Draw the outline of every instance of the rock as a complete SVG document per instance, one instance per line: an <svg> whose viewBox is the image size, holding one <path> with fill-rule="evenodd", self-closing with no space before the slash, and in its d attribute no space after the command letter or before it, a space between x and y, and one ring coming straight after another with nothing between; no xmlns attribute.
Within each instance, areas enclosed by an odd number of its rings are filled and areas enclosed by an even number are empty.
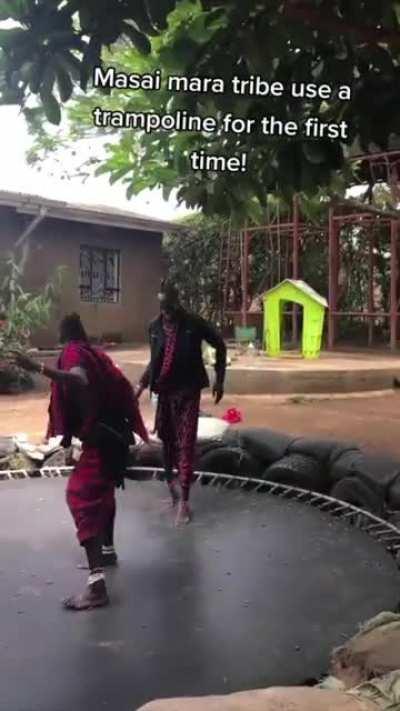
<svg viewBox="0 0 400 711"><path fill-rule="evenodd" d="M24 470L31 471L35 469L36 467L33 461L23 454L18 452L11 455L0 460L0 471L11 470Z"/></svg>
<svg viewBox="0 0 400 711"><path fill-rule="evenodd" d="M67 466L67 455L68 453L66 449L60 448L59 450L51 454L45 461L43 465L45 467L63 467Z"/></svg>
<svg viewBox="0 0 400 711"><path fill-rule="evenodd" d="M15 443L13 437L8 437L0 436L0 458L7 457L16 452L17 448Z"/></svg>
<svg viewBox="0 0 400 711"><path fill-rule="evenodd" d="M378 711L378 705L373 702L349 695L341 691L332 691L318 688L298 687L285 688L281 687L270 687L272 688L240 692L224 696L206 696L195 698L179 698L156 700L142 706L136 711L290 711Z"/></svg>

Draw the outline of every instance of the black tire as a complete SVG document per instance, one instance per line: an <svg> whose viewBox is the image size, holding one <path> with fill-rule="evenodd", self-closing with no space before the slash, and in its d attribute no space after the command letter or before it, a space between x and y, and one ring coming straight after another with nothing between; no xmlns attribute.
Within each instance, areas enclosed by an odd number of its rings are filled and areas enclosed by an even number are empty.
<svg viewBox="0 0 400 711"><path fill-rule="evenodd" d="M392 483L389 488L387 494L387 499L388 507L394 511L400 511L400 474Z"/></svg>
<svg viewBox="0 0 400 711"><path fill-rule="evenodd" d="M374 487L386 497L388 491L390 487L400 474L400 462L388 457L377 455L372 455L364 454L364 460L360 469L360 473L365 481Z"/></svg>
<svg viewBox="0 0 400 711"><path fill-rule="evenodd" d="M333 453L339 445L338 441L320 439L300 438L293 441L289 446L287 452L289 454L301 454L312 457L322 464L326 464L330 459Z"/></svg>
<svg viewBox="0 0 400 711"><path fill-rule="evenodd" d="M265 428L247 428L233 429L226 430L222 438L225 445L233 447L239 447L245 450L255 459L260 461L265 467L277 461L283 457L294 438L288 435Z"/></svg>
<svg viewBox="0 0 400 711"><path fill-rule="evenodd" d="M156 468L163 467L163 462L162 445L158 443L153 443L151 444L144 444L130 449L129 465L137 467L154 467Z"/></svg>
<svg viewBox="0 0 400 711"><path fill-rule="evenodd" d="M209 452L219 449L224 447L224 444L220 440L210 439L211 440L206 440L196 443L195 465L198 469L198 464L203 456Z"/></svg>
<svg viewBox="0 0 400 711"><path fill-rule="evenodd" d="M384 499L372 488L365 482L355 477L347 477L343 479L334 486L330 493L332 497L351 504L357 507L380 516L384 513Z"/></svg>
<svg viewBox="0 0 400 711"><path fill-rule="evenodd" d="M328 486L328 482L324 471L318 461L311 457L300 454L292 454L284 457L279 461L273 464L264 471L263 478L272 482L276 482L309 490L320 492L326 491Z"/></svg>
<svg viewBox="0 0 400 711"><path fill-rule="evenodd" d="M250 478L257 478L261 473L261 468L259 463L247 452L239 448L229 447L219 447L211 450L199 458L197 469L199 471L249 477Z"/></svg>
<svg viewBox="0 0 400 711"><path fill-rule="evenodd" d="M359 448L355 449L350 449L343 451L329 467L328 470L328 474L331 485L334 485L344 478L354 476L359 471L363 470L364 456Z"/></svg>
<svg viewBox="0 0 400 711"><path fill-rule="evenodd" d="M338 442L336 447L332 451L328 463L331 468L336 462L337 462L339 458L346 454L350 452L361 452L359 446L353 443L346 442L342 443Z"/></svg>

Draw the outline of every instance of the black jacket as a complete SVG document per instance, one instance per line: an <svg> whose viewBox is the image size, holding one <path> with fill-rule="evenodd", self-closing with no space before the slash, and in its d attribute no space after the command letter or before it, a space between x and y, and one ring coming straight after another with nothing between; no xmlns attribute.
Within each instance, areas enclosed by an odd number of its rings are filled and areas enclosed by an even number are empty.
<svg viewBox="0 0 400 711"><path fill-rule="evenodd" d="M223 385L226 366L226 346L221 336L211 325L201 318L182 311L178 323L177 346L173 368L169 381L170 389L179 390L188 388L201 389L209 386L209 381L202 357L202 342L205 341L216 350L216 363L215 367L217 382ZM150 349L151 353L150 362L143 375L140 382L144 388L150 387L151 391L156 392L156 384L162 368L165 342L165 337L161 315L150 324L149 331Z"/></svg>

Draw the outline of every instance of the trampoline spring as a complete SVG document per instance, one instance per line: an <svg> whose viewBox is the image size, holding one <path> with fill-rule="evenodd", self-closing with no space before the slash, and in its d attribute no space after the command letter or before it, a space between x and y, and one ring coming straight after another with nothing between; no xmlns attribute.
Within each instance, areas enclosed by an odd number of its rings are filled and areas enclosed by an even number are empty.
<svg viewBox="0 0 400 711"><path fill-rule="evenodd" d="M255 492L259 492L257 491L267 488L266 484L265 483L261 483L257 485L255 489Z"/></svg>
<svg viewBox="0 0 400 711"><path fill-rule="evenodd" d="M370 527L369 533L372 535L383 535L388 532L388 528L383 525L379 525L381 526L376 526L373 528L371 529Z"/></svg>
<svg viewBox="0 0 400 711"><path fill-rule="evenodd" d="M324 501L324 502L320 504L319 508L323 511L328 510L330 507L335 506L336 502L332 500L327 500L329 501Z"/></svg>
<svg viewBox="0 0 400 711"><path fill-rule="evenodd" d="M220 483L221 487L223 488L227 488L234 487L235 485L235 481L233 480L222 480Z"/></svg>
<svg viewBox="0 0 400 711"><path fill-rule="evenodd" d="M329 510L329 513L333 515L334 514L338 514L346 510L346 507L343 505L338 505L340 506L336 506L336 507Z"/></svg>
<svg viewBox="0 0 400 711"><path fill-rule="evenodd" d="M310 505L318 504L319 506L321 499L322 498L318 495L311 495L309 501Z"/></svg>
<svg viewBox="0 0 400 711"><path fill-rule="evenodd" d="M382 522L378 522L380 523L373 523L369 525L369 530L380 529L380 528L384 528L384 526ZM386 528L385 529L386 531Z"/></svg>
<svg viewBox="0 0 400 711"><path fill-rule="evenodd" d="M394 532L387 532L387 533L380 535L379 540L386 543L386 542L395 541L399 541L399 535Z"/></svg>
<svg viewBox="0 0 400 711"><path fill-rule="evenodd" d="M270 485L267 483L265 483L266 488L268 492L268 493L272 493L276 491L279 487L278 485Z"/></svg>
<svg viewBox="0 0 400 711"><path fill-rule="evenodd" d="M294 496L296 500L302 500L306 498L309 498L309 492L305 492L307 491L303 492L296 492Z"/></svg>

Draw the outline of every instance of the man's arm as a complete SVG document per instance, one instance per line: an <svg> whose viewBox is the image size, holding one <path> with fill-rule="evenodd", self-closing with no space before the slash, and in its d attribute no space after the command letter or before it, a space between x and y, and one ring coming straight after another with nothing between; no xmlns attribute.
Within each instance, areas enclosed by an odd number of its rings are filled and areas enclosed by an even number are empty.
<svg viewBox="0 0 400 711"><path fill-rule="evenodd" d="M223 385L225 378L227 354L227 351L225 343L222 337L218 332L211 324L204 322L203 325L203 339L216 350L216 358L215 369L217 382Z"/></svg>
<svg viewBox="0 0 400 711"><path fill-rule="evenodd" d="M211 346L216 350L216 360L215 367L216 379L213 388L213 394L215 397L215 403L218 404L222 399L224 392L224 384L226 368L227 352L225 343L222 337L216 329L209 323L202 319L202 338Z"/></svg>
<svg viewBox="0 0 400 711"><path fill-rule="evenodd" d="M146 368L138 382L137 386L135 388L135 395L139 398L143 392L145 390L149 387L150 383L151 363L151 358ZM151 332L152 326L150 323L149 332L149 344L151 341Z"/></svg>
<svg viewBox="0 0 400 711"><path fill-rule="evenodd" d="M15 352L14 357L16 364L27 371L39 373L53 381L76 387L85 387L88 385L88 381L86 373L81 367L74 367L68 371L58 369L47 366L43 363L39 363L28 356Z"/></svg>
<svg viewBox="0 0 400 711"><path fill-rule="evenodd" d="M141 397L140 396L144 390L145 390L149 387L150 381L150 376L151 362L149 362L143 374L139 380L138 384L135 389L135 393L137 397Z"/></svg>

